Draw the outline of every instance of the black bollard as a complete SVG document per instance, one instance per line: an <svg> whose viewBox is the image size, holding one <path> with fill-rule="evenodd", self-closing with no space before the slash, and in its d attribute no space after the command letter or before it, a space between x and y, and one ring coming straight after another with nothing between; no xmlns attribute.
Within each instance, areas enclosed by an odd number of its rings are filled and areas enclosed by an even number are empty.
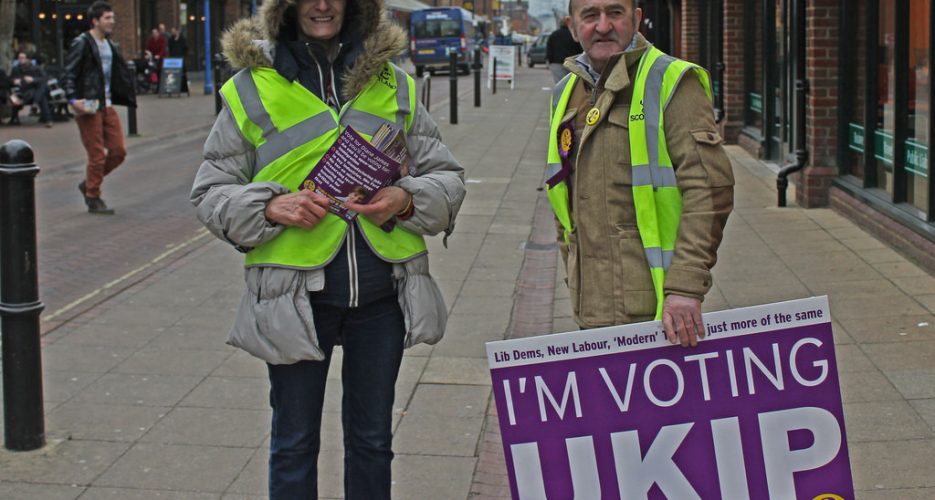
<svg viewBox="0 0 935 500"><path fill-rule="evenodd" d="M136 109L136 106L128 106L127 111L128 131L127 133L128 137L134 137L138 136ZM131 83L134 97L137 94L135 61L131 59L132 60L127 61L128 69L131 76Z"/></svg>
<svg viewBox="0 0 935 500"><path fill-rule="evenodd" d="M474 74L474 107L481 107L481 71L482 67L481 60L481 52L479 48L476 48L474 52L473 72Z"/></svg>
<svg viewBox="0 0 935 500"><path fill-rule="evenodd" d="M38 296L35 191L34 179L38 172L31 147L23 140L11 140L0 147L0 257L0 328L2 332L2 348L5 448L16 451L28 451L42 447L45 442L39 316L44 307Z"/></svg>
<svg viewBox="0 0 935 500"><path fill-rule="evenodd" d="M497 80L497 60L494 56L492 63L492 94L496 94Z"/></svg>
<svg viewBox="0 0 935 500"><path fill-rule="evenodd" d="M449 69L450 75L449 79L450 83L450 124L458 124L458 116L457 103L458 99L457 92L457 84L458 80L457 71L457 51L451 51L449 58Z"/></svg>

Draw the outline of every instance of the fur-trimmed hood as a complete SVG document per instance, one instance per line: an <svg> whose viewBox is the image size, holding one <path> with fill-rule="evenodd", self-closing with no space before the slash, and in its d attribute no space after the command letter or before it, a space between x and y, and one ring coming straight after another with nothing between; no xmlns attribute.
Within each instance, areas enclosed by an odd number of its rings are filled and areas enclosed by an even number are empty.
<svg viewBox="0 0 935 500"><path fill-rule="evenodd" d="M343 31L352 26L361 33L359 40L355 38L351 43L363 45L359 54L343 77L344 84L342 92L344 99L350 99L360 92L373 75L377 73L385 62L396 56L406 48L407 38L405 31L390 21L383 8L383 0L347 0ZM279 42L295 40L297 35L296 0L265 0L259 13L255 16L237 21L223 36L221 42L224 55L235 69L273 66L275 46Z"/></svg>

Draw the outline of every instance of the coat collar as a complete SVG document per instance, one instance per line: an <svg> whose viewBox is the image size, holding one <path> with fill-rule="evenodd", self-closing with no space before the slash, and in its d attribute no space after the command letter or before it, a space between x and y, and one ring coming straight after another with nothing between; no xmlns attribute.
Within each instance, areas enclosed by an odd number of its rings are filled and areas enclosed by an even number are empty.
<svg viewBox="0 0 935 500"><path fill-rule="evenodd" d="M590 64L585 52L574 58L568 58L565 62L565 67L583 79L591 86L601 87L616 93L630 85L629 68L636 65L651 45L641 33L636 33L633 40L627 50L612 56L605 67L603 73L598 74ZM622 58L625 64L619 64Z"/></svg>

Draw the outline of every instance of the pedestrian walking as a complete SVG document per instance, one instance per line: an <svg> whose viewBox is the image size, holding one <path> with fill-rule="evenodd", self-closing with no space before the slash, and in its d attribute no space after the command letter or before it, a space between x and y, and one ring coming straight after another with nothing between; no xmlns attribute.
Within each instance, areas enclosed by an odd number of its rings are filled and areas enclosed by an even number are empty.
<svg viewBox="0 0 935 500"><path fill-rule="evenodd" d="M50 129L53 125L51 111L49 102L48 77L41 67L33 63L25 52L18 52L17 57L17 65L12 68L10 77L12 81L12 85L18 88L16 98L18 106L14 107L11 113L11 122L18 122L17 116L20 104L34 104L39 108L40 116L39 123Z"/></svg>
<svg viewBox="0 0 935 500"><path fill-rule="evenodd" d="M121 123L114 105L137 107L132 79L134 78L120 54L118 46L109 39L115 24L115 17L111 5L105 1L97 0L88 7L87 16L91 23L91 29L78 35L71 43L65 62L64 84L67 97L76 114L75 118L87 156L86 178L77 185L91 214L113 214L114 210L108 206L101 197L102 180L124 161L126 154Z"/></svg>
<svg viewBox="0 0 935 500"><path fill-rule="evenodd" d="M549 35L546 45L546 57L549 68L556 84L565 76L570 71L564 67L564 62L568 57L575 56L582 53L582 47L573 37L567 25L562 23L558 28ZM567 23L569 18L566 15L565 23Z"/></svg>
<svg viewBox="0 0 935 500"><path fill-rule="evenodd" d="M345 454L344 479L346 499L390 499L394 387L405 346L439 341L448 316L439 290L429 273L424 235L450 234L464 194L463 171L441 139L437 126L416 98L414 79L389 61L406 48L407 35L385 16L382 0L266 0L257 18L240 21L224 36L223 51L234 67L243 68L222 87L223 107L205 145L205 159L197 173L191 195L198 217L212 233L245 253L246 289L228 342L267 362L273 415L269 465L269 497L273 500L317 497L320 429L327 374L335 344L342 344L342 415ZM329 199L311 190L298 190L310 171L329 150L343 130L350 126L368 138L386 124L403 133L411 162L409 174L375 193L368 204L345 203L359 215L351 224L328 211Z"/></svg>
<svg viewBox="0 0 935 500"><path fill-rule="evenodd" d="M714 120L709 77L701 67L663 54L637 32L642 15L634 0L570 0L570 27L585 51L570 65L572 73L557 84L553 92L548 157L548 195L557 220L574 319L583 329L661 319L668 340L694 346L704 334L700 304L712 284L711 271L733 201L733 174Z"/></svg>

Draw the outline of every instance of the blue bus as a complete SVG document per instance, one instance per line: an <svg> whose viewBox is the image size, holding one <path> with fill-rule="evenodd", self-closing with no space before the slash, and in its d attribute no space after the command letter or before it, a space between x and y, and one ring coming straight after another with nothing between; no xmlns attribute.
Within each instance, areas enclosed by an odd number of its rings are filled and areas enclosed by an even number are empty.
<svg viewBox="0 0 935 500"><path fill-rule="evenodd" d="M447 8L434 8L412 11L410 18L410 54L418 76L422 76L427 68L432 75L436 69L447 69L449 65L449 54L454 50L458 55L458 69L466 75L469 70L475 43L474 36L474 20L471 12L459 7L449 7Z"/></svg>

